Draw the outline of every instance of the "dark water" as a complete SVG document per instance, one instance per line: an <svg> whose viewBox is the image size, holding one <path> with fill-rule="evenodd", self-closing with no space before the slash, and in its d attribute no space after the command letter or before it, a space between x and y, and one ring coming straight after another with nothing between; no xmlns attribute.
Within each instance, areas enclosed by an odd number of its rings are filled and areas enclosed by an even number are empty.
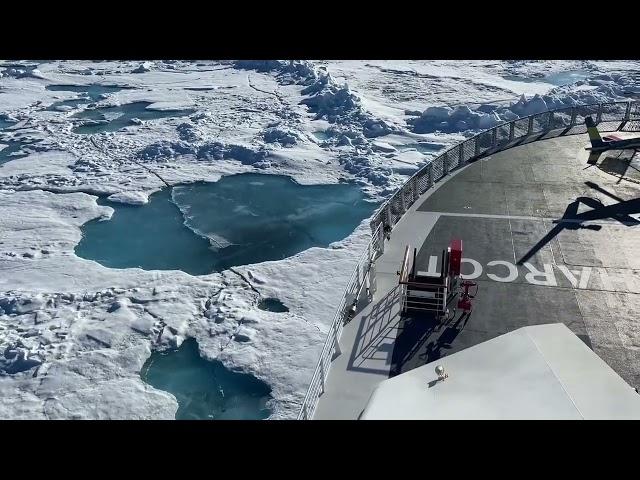
<svg viewBox="0 0 640 480"><path fill-rule="evenodd" d="M1 148L0 153L0 165L9 161L21 158L27 155L26 153L17 153L22 152L22 148L26 145L21 142L12 140L6 141L0 139ZM6 147L2 148L3 145L7 145Z"/></svg>
<svg viewBox="0 0 640 480"><path fill-rule="evenodd" d="M181 420L254 420L267 418L271 412L265 405L270 398L271 389L267 384L247 374L233 372L225 368L221 362L206 360L200 356L197 342L193 339L186 339L177 350L165 352L153 352L141 370L141 379L155 388L171 393L176 397L179 405L175 418Z"/></svg>
<svg viewBox="0 0 640 480"><path fill-rule="evenodd" d="M317 140L321 141L325 141L331 138L331 135L328 133L324 131L316 131L312 133L316 138Z"/></svg>
<svg viewBox="0 0 640 480"><path fill-rule="evenodd" d="M258 304L258 308L262 310L280 313L288 312L289 308L285 305L277 298L265 298L260 300Z"/></svg>
<svg viewBox="0 0 640 480"><path fill-rule="evenodd" d="M152 103L148 102L136 102L127 104L115 106L93 108L79 112L72 117L90 121L74 128L73 131L80 134L93 134L103 132L112 132L133 124L132 119L136 118L140 120L148 120L172 117L186 116L192 114L195 110L155 110L146 108Z"/></svg>
<svg viewBox="0 0 640 480"><path fill-rule="evenodd" d="M591 72L583 70L573 70L575 71L558 72L550 74L545 77L545 81L554 85L559 86L570 84L579 81L583 80L587 78L591 75Z"/></svg>
<svg viewBox="0 0 640 480"><path fill-rule="evenodd" d="M1 165L10 161L24 157L28 155L29 151L36 151L41 150L35 145L42 140L27 139L21 138L17 139L13 138L4 140L2 135L0 135L0 165ZM0 115L0 131L15 124L17 122L10 121Z"/></svg>
<svg viewBox="0 0 640 480"><path fill-rule="evenodd" d="M116 86L95 84L89 85L49 85L44 88L50 91L67 91L85 94L81 97L76 99L72 99L56 102L45 109L47 110L57 110L61 107L67 107L76 108L81 105L99 101L105 95L123 90L131 87Z"/></svg>
<svg viewBox="0 0 640 480"><path fill-rule="evenodd" d="M81 227L83 237L74 251L78 256L96 261L105 266L113 268L125 268L138 267L144 269L170 270L177 269L195 275L210 273L216 269L216 258L208 240L195 234L182 224L184 220L178 208L171 200L171 190L167 188L150 196L149 204L142 206L127 205L99 199L98 204L111 206L115 211L111 219L107 221L92 220Z"/></svg>
<svg viewBox="0 0 640 480"><path fill-rule="evenodd" d="M22 148L29 144L14 140L3 140L1 135L0 137L0 165L7 162L26 156L26 153L17 153L21 152ZM0 114L0 131L15 124L15 122L9 120Z"/></svg>
<svg viewBox="0 0 640 480"><path fill-rule="evenodd" d="M15 122L10 121L5 117L0 115L0 131L14 124Z"/></svg>
<svg viewBox="0 0 640 480"><path fill-rule="evenodd" d="M110 221L92 220L82 226L83 237L75 250L78 256L96 261L110 268L124 268L139 267L145 269L182 270L193 275L200 275L222 270L229 267L285 258L314 246L325 247L334 242L345 238L375 209L376 204L365 201L365 197L357 186L348 184L302 186L284 176L252 174L227 176L214 183L199 183L166 188L152 195L147 205L135 206L99 200L99 204L111 206L115 211Z"/></svg>

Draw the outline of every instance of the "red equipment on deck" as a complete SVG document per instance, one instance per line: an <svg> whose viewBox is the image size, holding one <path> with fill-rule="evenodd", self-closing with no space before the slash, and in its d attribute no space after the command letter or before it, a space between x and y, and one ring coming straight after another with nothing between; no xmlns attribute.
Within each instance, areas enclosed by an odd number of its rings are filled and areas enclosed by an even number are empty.
<svg viewBox="0 0 640 480"><path fill-rule="evenodd" d="M460 299L458 301L458 308L462 310L466 313L470 313L472 310L472 304L471 299L475 297L477 293L478 287L477 283L470 280L464 280L461 284L461 290L462 290ZM468 292L471 287L477 287L472 295Z"/></svg>
<svg viewBox="0 0 640 480"><path fill-rule="evenodd" d="M462 248L462 239L453 239L450 243L450 250L451 254L450 259L450 268L452 273L457 276L460 276L461 272Z"/></svg>
<svg viewBox="0 0 640 480"><path fill-rule="evenodd" d="M462 240L455 239L450 242L449 247L442 252L439 274L432 272L418 272L416 266L416 249L406 246L402 265L399 274L399 283L401 291L401 298L402 312L406 313L411 311L426 312L434 312L437 318L447 317L449 311L448 306L450 302L458 293L458 287L461 280Z"/></svg>

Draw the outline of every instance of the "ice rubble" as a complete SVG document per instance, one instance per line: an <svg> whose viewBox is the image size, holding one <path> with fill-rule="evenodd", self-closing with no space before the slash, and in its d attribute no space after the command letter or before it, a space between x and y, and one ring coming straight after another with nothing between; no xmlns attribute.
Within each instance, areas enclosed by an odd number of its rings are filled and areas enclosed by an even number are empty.
<svg viewBox="0 0 640 480"><path fill-rule="evenodd" d="M338 84L325 68L313 66L312 62L304 61L235 61L236 68L254 69L261 71L276 71L284 79L307 85L301 91L301 95L308 96L300 102L308 106L312 112L316 114L316 119L325 119L332 123L342 126L348 125L360 129L366 137L382 136L398 130L380 119L376 118L363 108L359 97L350 90L347 84Z"/></svg>
<svg viewBox="0 0 640 480"><path fill-rule="evenodd" d="M565 108L583 104L594 104L606 102L625 100L631 95L640 93L640 84L638 75L628 74L600 74L592 77L587 81L580 81L569 87L565 86L556 88L546 95L537 94L530 98L523 94L517 102L512 103L507 107L503 107L491 105L481 105L478 109L473 110L464 104L455 108L444 106L429 107L417 116L407 121L415 133L430 133L435 131L450 132L469 130L479 130L488 129L505 122L526 116L541 113L549 110ZM577 87L587 86L591 88L576 90Z"/></svg>
<svg viewBox="0 0 640 480"><path fill-rule="evenodd" d="M42 78L42 74L38 68L38 65L28 64L19 64L21 65L11 66L0 70L0 77L12 77L17 79L28 78L34 78L38 79Z"/></svg>
<svg viewBox="0 0 640 480"><path fill-rule="evenodd" d="M162 141L151 144L145 147L136 154L137 158L144 161L160 161L172 158L189 155L199 160L218 160L231 159L239 161L245 165L251 165L257 168L264 166L264 160L268 155L268 151L263 147L256 150L243 145L225 144L221 142L207 142L199 145L183 141Z"/></svg>
<svg viewBox="0 0 640 480"><path fill-rule="evenodd" d="M288 146L297 144L300 140L300 135L292 129L275 127L268 127L264 132L264 141L271 144L276 143L284 146Z"/></svg>
<svg viewBox="0 0 640 480"><path fill-rule="evenodd" d="M151 62L143 62L136 68L131 71L131 73L141 73L150 72L153 68L155 63Z"/></svg>
<svg viewBox="0 0 640 480"><path fill-rule="evenodd" d="M300 83L315 82L318 78L318 71L312 63L307 61L293 60L240 60L233 63L235 67L241 69L254 69L260 72L274 72L281 77L282 80Z"/></svg>

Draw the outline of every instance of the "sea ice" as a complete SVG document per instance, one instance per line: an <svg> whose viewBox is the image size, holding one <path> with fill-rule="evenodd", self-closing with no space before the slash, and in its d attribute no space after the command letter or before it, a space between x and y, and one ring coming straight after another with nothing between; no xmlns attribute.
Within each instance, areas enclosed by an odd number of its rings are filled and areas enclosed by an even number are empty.
<svg viewBox="0 0 640 480"><path fill-rule="evenodd" d="M294 418L303 399L340 296L360 253L370 239L368 220L373 204L336 235L316 226L305 233L322 241L305 243L282 258L193 275L177 270L106 267L75 255L85 224L107 219L120 208L153 210L153 197L169 191L166 186L216 182L243 173L289 176L301 185L337 186L345 181L378 201L392 193L408 176L444 148L481 129L545 109L634 98L640 91L637 61L456 61L170 61L144 62L124 61L0 62L0 145L20 144L21 157L0 162L0 401L0 418L174 418L180 406L175 394L144 383L139 374L151 356L197 342L199 356L269 385L269 418ZM208 258L210 242L187 231L189 242L171 236L168 247L154 253L160 258L191 250L194 264ZM198 212L216 208L212 199L186 214L217 242L239 243L233 236L200 218ZM290 212L290 221L305 221L308 216L332 217L329 203ZM245 198L237 199L225 214L251 217L257 211ZM577 81L555 86L544 80L578 69L586 73ZM227 417L241 416L247 411L230 406ZM507 74L534 79L530 82L504 79ZM252 188L270 188L262 177ZM185 217L174 207L178 228ZM194 247L193 238L200 239L202 250ZM125 114L109 121L112 112Z"/></svg>

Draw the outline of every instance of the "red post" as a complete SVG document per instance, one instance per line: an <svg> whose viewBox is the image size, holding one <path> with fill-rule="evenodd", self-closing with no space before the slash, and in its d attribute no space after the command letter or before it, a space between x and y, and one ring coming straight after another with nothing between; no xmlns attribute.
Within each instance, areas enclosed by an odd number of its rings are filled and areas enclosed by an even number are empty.
<svg viewBox="0 0 640 480"><path fill-rule="evenodd" d="M461 271L462 247L462 239L452 239L450 243L451 254L450 255L450 273L456 276L459 276Z"/></svg>

